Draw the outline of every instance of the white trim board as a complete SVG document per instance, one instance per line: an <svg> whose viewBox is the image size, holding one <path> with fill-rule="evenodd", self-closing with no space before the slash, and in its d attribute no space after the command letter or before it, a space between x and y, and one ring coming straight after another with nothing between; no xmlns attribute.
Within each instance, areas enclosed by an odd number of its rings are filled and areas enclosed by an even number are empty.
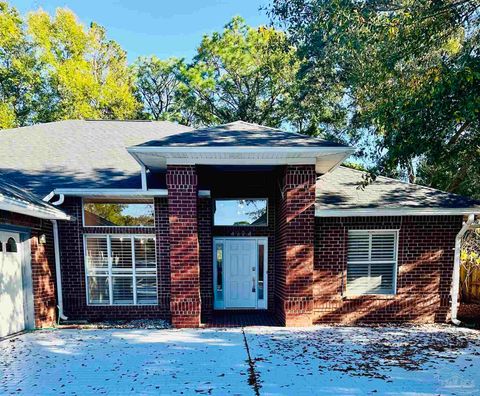
<svg viewBox="0 0 480 396"><path fill-rule="evenodd" d="M39 206L20 201L12 200L6 197L0 196L0 210L2 210L31 216L37 218L45 219L64 220L69 220L72 218L70 216L59 210L43 208Z"/></svg>
<svg viewBox="0 0 480 396"><path fill-rule="evenodd" d="M318 153L323 155L327 154L340 153L345 152L352 153L356 150L352 147L331 146L327 147L288 147L284 146L280 147L246 146L207 146L203 147L181 146L132 146L127 148L128 153L157 153L182 154L187 155L195 154L218 153L222 154L239 153L244 154L249 153L253 154L268 153L285 153L289 154L296 153L307 153L314 154Z"/></svg>
<svg viewBox="0 0 480 396"><path fill-rule="evenodd" d="M48 201L50 199L55 195L60 195L84 197L94 197L96 196L105 197L168 197L168 189L152 189L148 190L138 189L100 189L72 188L59 188L48 194L44 199ZM198 196L202 198L210 197L210 190L198 190Z"/></svg>
<svg viewBox="0 0 480 396"><path fill-rule="evenodd" d="M169 146L151 147L142 147L134 146L126 149L137 161L141 162L149 169L164 169L169 165L235 165L239 166L246 165L315 165L318 173L326 173L343 161L355 151L350 147L254 147L250 146L242 147L209 146L205 147L173 147Z"/></svg>
<svg viewBox="0 0 480 396"><path fill-rule="evenodd" d="M404 216L438 216L445 215L458 216L472 214L480 214L480 208L400 208L390 209L380 208L376 209L368 208L369 209L360 208L358 209L315 209L315 217L357 217Z"/></svg>

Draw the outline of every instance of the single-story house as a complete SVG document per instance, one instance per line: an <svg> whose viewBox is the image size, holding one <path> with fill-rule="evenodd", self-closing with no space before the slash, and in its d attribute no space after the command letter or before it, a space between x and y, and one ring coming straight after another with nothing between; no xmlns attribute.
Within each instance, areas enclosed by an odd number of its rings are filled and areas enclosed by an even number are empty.
<svg viewBox="0 0 480 396"><path fill-rule="evenodd" d="M257 311L275 316L282 325L308 325L319 323L398 322L444 322L455 317L458 288L452 287L452 280L458 276L458 239L466 217L470 223L480 211L480 203L468 198L383 177L361 190L362 172L339 165L355 150L350 147L316 138L239 121L210 128L195 129L168 122L69 120L0 131L0 171L28 193L44 198L43 208L54 216L52 221L11 214L0 205L0 236L18 230L26 225L35 241L31 243L31 277L51 309L52 291L56 286L59 319L96 321L118 319L157 318L170 320L175 327L198 327L220 312ZM45 253L38 253L39 235L46 235Z"/></svg>

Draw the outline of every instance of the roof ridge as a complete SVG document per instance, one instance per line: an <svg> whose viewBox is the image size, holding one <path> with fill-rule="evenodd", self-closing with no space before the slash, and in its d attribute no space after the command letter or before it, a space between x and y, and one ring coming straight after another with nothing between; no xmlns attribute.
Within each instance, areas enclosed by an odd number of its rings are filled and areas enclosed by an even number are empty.
<svg viewBox="0 0 480 396"><path fill-rule="evenodd" d="M129 120L131 119L126 120L128 119L122 120L124 119L106 119L108 120L102 119L91 119L87 118L80 121L93 122L165 122L162 120L151 120L135 119Z"/></svg>

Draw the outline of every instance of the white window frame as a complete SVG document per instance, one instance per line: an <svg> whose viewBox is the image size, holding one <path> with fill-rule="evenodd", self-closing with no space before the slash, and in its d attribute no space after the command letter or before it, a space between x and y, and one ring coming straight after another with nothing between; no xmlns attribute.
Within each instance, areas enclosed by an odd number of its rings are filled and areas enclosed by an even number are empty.
<svg viewBox="0 0 480 396"><path fill-rule="evenodd" d="M84 206L85 202L83 201L90 199L98 197L81 197L82 226L85 228L113 228L136 229L144 229L146 230L155 228L156 223L155 216L155 203L153 197L149 203L152 204L154 208L153 219L153 225L138 225L134 226L112 225L105 226L99 225L86 225L85 220L85 211ZM107 203L128 203L135 204L136 202L130 198L123 198L119 197L118 200L110 202L104 202Z"/></svg>
<svg viewBox="0 0 480 396"><path fill-rule="evenodd" d="M158 266L157 255L156 236L151 234L123 234L109 233L107 234L99 233L93 234L83 234L84 261L85 280L86 294L86 301L88 306L110 306L114 307L119 306L158 306ZM106 271L97 272L90 270L91 275L89 274L87 250L87 239L91 238L106 238L107 242L108 267ZM117 272L112 271L111 238L130 238L132 250L132 273L127 269L118 269ZM155 252L155 269L146 271L145 270L137 272L135 265L135 238L149 238L154 240ZM133 303L117 304L113 303L113 277L130 277L130 273L132 277L133 287ZM88 278L91 276L98 276L107 277L109 290L109 303L102 304L98 303L91 303L89 296L89 285ZM137 287L136 282L137 276L144 276L151 277L156 279L156 287L155 302L138 304L137 299Z"/></svg>
<svg viewBox="0 0 480 396"><path fill-rule="evenodd" d="M399 229L352 229L347 231L346 258L345 283L345 296L393 296L397 294L397 285L398 263L399 235ZM389 233L394 235L394 260L373 261L370 259L367 261L353 261L352 264L368 264L370 273L371 263L377 263L394 264L392 282L392 293L357 293L349 292L348 287L348 267L350 262L348 260L348 239L351 234L384 234ZM372 238L369 238L369 248L368 252L369 258L371 258L372 250Z"/></svg>

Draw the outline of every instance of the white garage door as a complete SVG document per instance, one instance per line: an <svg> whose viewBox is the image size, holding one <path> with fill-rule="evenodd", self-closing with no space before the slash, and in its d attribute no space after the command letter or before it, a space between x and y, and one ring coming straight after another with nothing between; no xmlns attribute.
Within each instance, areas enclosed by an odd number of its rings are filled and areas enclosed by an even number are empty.
<svg viewBox="0 0 480 396"><path fill-rule="evenodd" d="M15 333L25 329L24 298L20 245L20 239L19 234L10 232L0 231L0 337Z"/></svg>

